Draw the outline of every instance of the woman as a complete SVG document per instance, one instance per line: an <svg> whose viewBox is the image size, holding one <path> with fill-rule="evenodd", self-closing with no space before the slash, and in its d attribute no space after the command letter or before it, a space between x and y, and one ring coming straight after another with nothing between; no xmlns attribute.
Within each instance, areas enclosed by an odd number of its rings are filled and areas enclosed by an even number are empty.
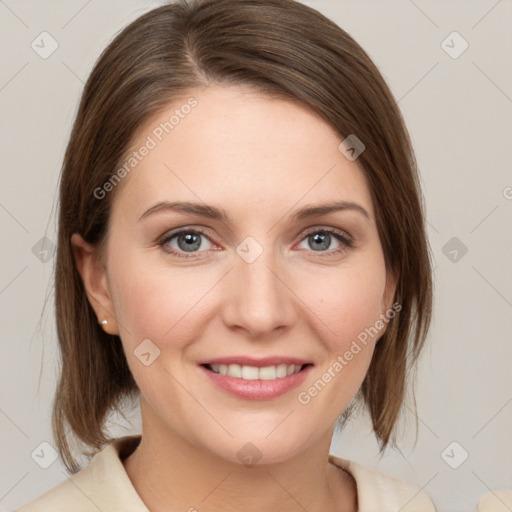
<svg viewBox="0 0 512 512"><path fill-rule="evenodd" d="M406 378L421 352L431 319L432 291L430 261L418 175L408 133L387 84L362 48L343 30L315 10L292 0L202 0L177 2L150 11L125 28L104 51L87 81L65 156L60 185L59 241L56 265L56 316L63 367L54 403L53 427L59 453L73 476L19 511L74 510L181 510L436 511L425 492L408 483L329 454L332 435L359 403L367 407L382 451L394 440L394 430L408 385ZM140 399L143 435L108 438L104 420L128 398ZM75 456L86 447L94 458L81 470Z"/></svg>

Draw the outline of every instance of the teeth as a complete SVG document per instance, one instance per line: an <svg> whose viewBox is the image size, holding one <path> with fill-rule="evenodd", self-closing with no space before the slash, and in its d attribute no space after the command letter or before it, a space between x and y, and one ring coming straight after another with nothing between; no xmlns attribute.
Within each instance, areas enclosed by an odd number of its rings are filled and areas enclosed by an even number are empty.
<svg viewBox="0 0 512 512"><path fill-rule="evenodd" d="M222 375L226 375L231 377L240 378L246 380L274 380L277 378L282 378L299 372L303 366L299 365L289 365L283 364L275 366L260 367L244 366L237 364L223 365L225 364L212 364L210 366L211 370Z"/></svg>
<svg viewBox="0 0 512 512"><path fill-rule="evenodd" d="M273 380L277 378L277 369L274 365L269 367L264 367L259 369L259 378L262 380Z"/></svg>
<svg viewBox="0 0 512 512"><path fill-rule="evenodd" d="M242 365L241 372L242 370L241 378L245 380L254 380L258 379L259 375L259 371L257 367L243 366Z"/></svg>
<svg viewBox="0 0 512 512"><path fill-rule="evenodd" d="M228 366L224 365L223 365L226 369L226 373L224 373L224 374L229 376L238 378L242 378L242 367L237 364L233 364Z"/></svg>
<svg viewBox="0 0 512 512"><path fill-rule="evenodd" d="M287 369L288 369L287 365L283 364L282 365L278 365L276 368L276 375L279 379L280 378L287 376Z"/></svg>

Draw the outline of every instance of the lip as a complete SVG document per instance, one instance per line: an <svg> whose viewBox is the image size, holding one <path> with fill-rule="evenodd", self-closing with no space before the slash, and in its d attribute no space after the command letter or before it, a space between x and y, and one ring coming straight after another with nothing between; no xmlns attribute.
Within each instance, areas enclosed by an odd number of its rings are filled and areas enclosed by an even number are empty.
<svg viewBox="0 0 512 512"><path fill-rule="evenodd" d="M284 377L271 380L263 380L259 379L251 380L246 380L216 373L202 365L198 366L199 370L215 385L222 390L236 397L249 400L270 400L276 398L285 394L302 384L312 369L314 365L306 363L302 363L307 365L297 373ZM283 364L287 361L293 361L288 364L302 364L300 363L293 363L297 360L293 358L268 358L253 361L244 365L262 367ZM240 364L240 361L247 361L247 358L222 358L206 364ZM276 363L270 363L267 361L281 361ZM234 361L228 363L225 361Z"/></svg>

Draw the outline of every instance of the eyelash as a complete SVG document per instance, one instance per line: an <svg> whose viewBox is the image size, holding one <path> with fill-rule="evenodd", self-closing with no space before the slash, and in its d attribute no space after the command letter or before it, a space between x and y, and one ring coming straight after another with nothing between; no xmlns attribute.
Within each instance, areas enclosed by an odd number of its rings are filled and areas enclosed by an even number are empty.
<svg viewBox="0 0 512 512"><path fill-rule="evenodd" d="M334 236L337 240L341 242L344 247L328 251L313 251L318 257L323 258L330 257L350 249L353 247L353 241L342 231L332 228L314 228L307 231L301 240L301 242L313 234L321 233L323 234L327 233ZM194 259L199 256L194 256L184 255L184 253L171 249L165 247L168 242L182 234L199 234L207 238L211 241L209 237L200 229L183 229L165 236L157 244L166 252L178 258L185 259ZM194 255L198 253L190 253Z"/></svg>

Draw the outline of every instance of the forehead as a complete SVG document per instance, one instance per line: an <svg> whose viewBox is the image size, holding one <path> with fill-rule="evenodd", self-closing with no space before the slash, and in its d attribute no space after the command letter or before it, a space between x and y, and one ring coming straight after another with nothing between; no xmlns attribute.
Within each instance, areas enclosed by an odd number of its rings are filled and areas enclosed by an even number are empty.
<svg viewBox="0 0 512 512"><path fill-rule="evenodd" d="M357 161L350 161L338 150L343 138L317 114L303 104L269 96L250 88L230 85L217 85L201 89L193 89L177 98L164 109L150 118L139 130L127 154L138 153L135 164L126 175L116 193L117 208L123 208L126 215L130 209L135 215L159 200L190 200L220 205L226 210L252 207L253 211L265 209L285 208L301 201L308 203L339 200L356 201L362 204L373 218L371 198L363 170Z"/></svg>

